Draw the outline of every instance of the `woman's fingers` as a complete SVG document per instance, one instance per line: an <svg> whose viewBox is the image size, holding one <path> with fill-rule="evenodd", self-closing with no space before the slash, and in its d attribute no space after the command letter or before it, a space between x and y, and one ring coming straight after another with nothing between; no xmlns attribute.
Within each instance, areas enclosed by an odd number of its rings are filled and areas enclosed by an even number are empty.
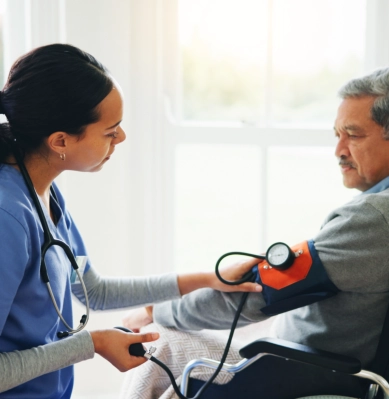
<svg viewBox="0 0 389 399"><path fill-rule="evenodd" d="M150 332L146 333L138 333L130 334L131 337L134 342L135 343L139 343L155 341L155 340L159 339L160 336L158 332Z"/></svg>

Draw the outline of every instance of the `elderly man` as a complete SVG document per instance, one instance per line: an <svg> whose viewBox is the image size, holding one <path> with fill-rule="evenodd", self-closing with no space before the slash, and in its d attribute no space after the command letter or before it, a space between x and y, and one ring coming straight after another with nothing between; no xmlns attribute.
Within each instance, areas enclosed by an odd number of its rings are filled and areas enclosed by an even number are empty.
<svg viewBox="0 0 389 399"><path fill-rule="evenodd" d="M273 326L277 336L283 339L359 358L364 367L368 367L375 355L385 315L389 305L389 83L389 69L383 69L349 82L340 90L341 103L338 110L334 128L337 141L335 152L346 187L359 189L363 193L328 215L317 235L313 238L314 248L329 278L340 292L328 299L289 311L277 316ZM243 372L245 376L236 377L224 387L213 387L201 397L221 397L225 398L248 397L252 394L262 398L294 398L310 394L337 394L362 397L363 386L354 378L342 379L335 373L330 373L271 357L264 357ZM126 324L133 327L153 321L165 326L175 327L182 330L217 329L228 329L242 294L231 294L205 289L189 294L181 299L156 305L150 314L145 308L128 316ZM248 298L239 321L239 326L264 320L267 316L259 310L265 306L263 294L251 293Z"/></svg>

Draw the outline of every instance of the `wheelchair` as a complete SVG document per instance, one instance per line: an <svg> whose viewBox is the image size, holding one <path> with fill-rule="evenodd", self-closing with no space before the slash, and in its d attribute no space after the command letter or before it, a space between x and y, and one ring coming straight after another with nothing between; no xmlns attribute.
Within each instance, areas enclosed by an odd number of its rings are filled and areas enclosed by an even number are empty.
<svg viewBox="0 0 389 399"><path fill-rule="evenodd" d="M337 373L341 376L352 376L366 381L366 388L363 395L357 399L389 399L389 385L387 381L388 375L387 365L389 356L382 357L381 354L376 358L372 364L372 369L378 369L382 372L382 376L376 372L367 370L363 370L359 360L354 358L325 351L312 348L308 346L273 338L263 338L250 343L244 347L238 352L243 359L235 364L224 364L222 370L237 375L243 370L266 356L273 356L286 361L300 363L322 369L332 373ZM197 367L204 367L215 369L219 366L219 362L211 359L201 358L189 362L184 369L180 388L182 395L187 395L190 381L190 375L193 369ZM295 398L298 399L354 399L354 397L347 396L331 395L313 395ZM381 339L377 353L383 349ZM383 333L385 333L388 328L384 328ZM387 335L382 333L381 338ZM386 350L386 339L384 343Z"/></svg>
<svg viewBox="0 0 389 399"><path fill-rule="evenodd" d="M243 360L235 364L223 364L221 370L235 375L229 383L217 387L213 384L207 388L210 392L210 398L215 399L221 398L228 399L255 397L264 399L389 399L389 306L386 313L374 359L365 371L358 359L274 338L264 338L254 341L240 349L239 353ZM202 358L191 361L186 365L182 374L180 391L184 395L195 394L203 384L198 380L189 377L195 367L202 367L217 369L221 362L210 359ZM311 383L306 383L306 379L311 379ZM207 391L203 394L207 397Z"/></svg>

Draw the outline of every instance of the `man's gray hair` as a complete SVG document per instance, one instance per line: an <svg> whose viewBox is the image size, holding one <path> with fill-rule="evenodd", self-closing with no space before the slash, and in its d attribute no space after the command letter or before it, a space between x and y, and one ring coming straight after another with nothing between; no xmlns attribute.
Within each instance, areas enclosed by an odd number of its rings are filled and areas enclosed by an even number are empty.
<svg viewBox="0 0 389 399"><path fill-rule="evenodd" d="M389 68L383 68L375 71L369 75L354 79L345 84L339 91L340 97L344 99L367 96L372 96L376 98L371 109L371 117L375 122L384 128L384 135L385 139L389 140Z"/></svg>

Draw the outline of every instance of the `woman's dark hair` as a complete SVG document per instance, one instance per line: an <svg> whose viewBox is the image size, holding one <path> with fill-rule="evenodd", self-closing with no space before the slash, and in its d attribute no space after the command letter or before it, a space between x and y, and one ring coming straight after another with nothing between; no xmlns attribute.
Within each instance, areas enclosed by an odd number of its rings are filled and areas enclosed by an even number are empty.
<svg viewBox="0 0 389 399"><path fill-rule="evenodd" d="M0 124L0 162L4 162L6 157L11 154L11 144L16 140L17 145L24 154L39 148L44 138L57 131L62 131L76 135L81 135L88 124L99 121L98 105L109 93L113 87L113 82L106 68L91 55L73 46L64 44L53 44L37 48L22 56L13 64L6 83L0 95L0 112L6 115L8 123Z"/></svg>

